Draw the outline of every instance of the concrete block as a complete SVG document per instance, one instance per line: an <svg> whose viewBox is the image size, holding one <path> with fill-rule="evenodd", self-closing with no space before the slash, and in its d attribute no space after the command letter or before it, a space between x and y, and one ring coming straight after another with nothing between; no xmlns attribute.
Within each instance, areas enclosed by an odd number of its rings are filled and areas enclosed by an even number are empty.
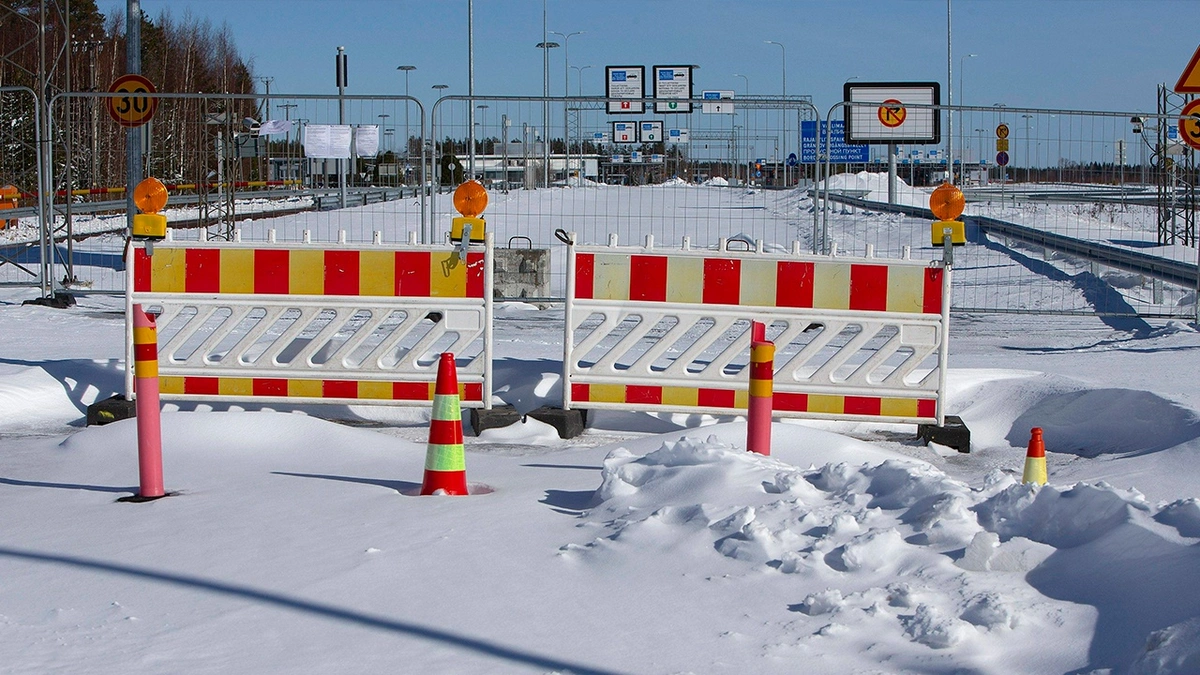
<svg viewBox="0 0 1200 675"><path fill-rule="evenodd" d="M98 401L88 406L86 413L86 426L99 426L125 419L134 418L136 414L136 405L134 401L128 400L121 393L106 399Z"/></svg>
<svg viewBox="0 0 1200 675"><path fill-rule="evenodd" d="M548 406L543 406L528 413L528 416L552 426L556 429L560 438L565 439L573 438L583 433L586 427L586 410L576 409L566 410Z"/></svg>
<svg viewBox="0 0 1200 675"><path fill-rule="evenodd" d="M469 414L470 424L476 436L486 429L506 427L521 420L521 416L512 405L502 405L494 406L490 409L471 408Z"/></svg>
<svg viewBox="0 0 1200 675"><path fill-rule="evenodd" d="M953 448L962 453L970 453L970 432L960 417L947 415L943 427L931 424L918 424L918 436L927 444L931 442Z"/></svg>

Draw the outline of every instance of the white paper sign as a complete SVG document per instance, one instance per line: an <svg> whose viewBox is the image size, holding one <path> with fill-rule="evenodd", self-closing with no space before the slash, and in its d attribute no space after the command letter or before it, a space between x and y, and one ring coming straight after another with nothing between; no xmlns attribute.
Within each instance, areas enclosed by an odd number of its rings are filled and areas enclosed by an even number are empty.
<svg viewBox="0 0 1200 675"><path fill-rule="evenodd" d="M351 129L349 125L314 125L305 126L304 137L305 156L313 158L332 159L350 158Z"/></svg>
<svg viewBox="0 0 1200 675"><path fill-rule="evenodd" d="M355 136L355 154L360 157L369 157L377 154L379 146L379 129L378 125L364 125L356 127Z"/></svg>

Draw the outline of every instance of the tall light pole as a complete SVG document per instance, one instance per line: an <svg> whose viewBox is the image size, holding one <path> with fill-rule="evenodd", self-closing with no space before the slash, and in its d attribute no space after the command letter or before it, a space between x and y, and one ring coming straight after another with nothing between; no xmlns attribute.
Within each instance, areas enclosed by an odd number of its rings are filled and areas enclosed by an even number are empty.
<svg viewBox="0 0 1200 675"><path fill-rule="evenodd" d="M784 100L783 122L783 144L786 152L788 146L787 139L787 125L786 121L787 117L786 98L787 100L786 85L786 48L782 43L766 39L765 43L777 45L781 48L782 95ZM788 169L785 162L784 173L785 183L788 183Z"/></svg>
<svg viewBox="0 0 1200 675"><path fill-rule="evenodd" d="M947 119L947 149L946 153L948 164L948 176L951 183L953 180L953 114L950 108L953 104L952 52L951 30L952 24L952 15L951 10L952 0L946 0L947 10L947 78L946 83L948 92L946 113ZM936 113L940 116L940 111Z"/></svg>
<svg viewBox="0 0 1200 675"><path fill-rule="evenodd" d="M964 56L960 58L960 77L959 100L960 106L965 105L964 86L965 59L972 58L979 55L973 53ZM962 111L959 112L960 145L961 147L964 143L963 138L965 134L965 127L962 116ZM954 184L953 175L953 157L947 158L951 163L950 182ZM964 158L961 164L965 166L965 155L960 147L960 157ZM960 177L963 175L960 170Z"/></svg>
<svg viewBox="0 0 1200 675"><path fill-rule="evenodd" d="M404 155L407 161L409 154L409 144L410 140L409 129L409 101L405 101L405 137L404 139L405 151ZM404 72L405 82L405 96L409 97L409 73L417 68L412 65L400 65L396 69Z"/></svg>
<svg viewBox="0 0 1200 675"><path fill-rule="evenodd" d="M565 182L569 184L570 153L569 142L569 105L567 101L569 94L569 41L570 37L583 34L587 31L579 31L568 33L564 33L552 31L549 33L563 38L564 60L564 112L563 116L564 126L564 174Z"/></svg>
<svg viewBox="0 0 1200 675"><path fill-rule="evenodd" d="M468 0L468 104L469 156L469 173L468 180L474 180L476 176L475 122L474 95L474 60L473 37L473 0Z"/></svg>
<svg viewBox="0 0 1200 675"><path fill-rule="evenodd" d="M749 97L749 81L748 76L741 74L734 74L733 77L742 77L745 81L744 93L747 98Z"/></svg>
<svg viewBox="0 0 1200 675"><path fill-rule="evenodd" d="M549 67L548 54L550 49L559 47L558 42L544 41L534 46L543 50L544 59L543 78L543 132L547 138L543 148L544 171L543 187L549 187L549 132L548 128L549 122ZM544 23L545 21L545 8L544 10Z"/></svg>
<svg viewBox="0 0 1200 675"><path fill-rule="evenodd" d="M582 98L583 71L593 67L592 65L580 66L571 66L571 68L577 71L578 96ZM581 121L578 125L580 133L580 138L579 138L581 146L580 155L580 176L582 180L583 160L583 149L582 126Z"/></svg>

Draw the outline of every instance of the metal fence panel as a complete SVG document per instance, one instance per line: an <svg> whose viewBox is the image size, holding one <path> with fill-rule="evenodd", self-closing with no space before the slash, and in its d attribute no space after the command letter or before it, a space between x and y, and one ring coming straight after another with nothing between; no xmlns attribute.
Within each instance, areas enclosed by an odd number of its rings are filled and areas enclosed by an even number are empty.
<svg viewBox="0 0 1200 675"><path fill-rule="evenodd" d="M274 229L281 240L299 241L306 229L316 240L332 241L339 231L351 242L371 242L380 231L386 241L405 241L407 232L424 233L425 195L420 186L426 174L423 147L424 111L416 99L402 96L270 95L156 94L157 108L149 124L128 130L109 118L106 108L120 94L71 92L53 99L51 124L54 159L53 229L56 246L56 279L70 290L85 292L123 292L124 286L122 255L126 226L124 134L143 134L145 174L166 183L170 196L165 213L171 230L204 229L211 238L231 239L236 228L246 240L264 240L267 229ZM343 124L353 129L351 158L340 160L311 158L316 131Z"/></svg>
<svg viewBox="0 0 1200 675"><path fill-rule="evenodd" d="M1191 194L1197 181L1192 152L1174 131L1178 116L1159 114L943 106L938 108L954 118L955 180L964 190L969 244L954 252L955 276L953 307L959 311L1095 314L1105 316L1196 317L1196 243ZM883 255L894 255L905 245L924 258L932 247L927 200L933 187L950 178L943 145L895 145L898 179L894 206L888 206L887 146L872 146L872 165L864 168L829 161L822 221L823 246L857 251L869 244ZM843 118L845 103L830 110L831 119Z"/></svg>
<svg viewBox="0 0 1200 675"><path fill-rule="evenodd" d="M42 158L39 151L41 135L40 107L35 92L28 87L0 87L0 159L0 188L7 188L0 196L0 285L44 286L46 276L42 267L44 240L40 223L42 208L38 198L42 175Z"/></svg>

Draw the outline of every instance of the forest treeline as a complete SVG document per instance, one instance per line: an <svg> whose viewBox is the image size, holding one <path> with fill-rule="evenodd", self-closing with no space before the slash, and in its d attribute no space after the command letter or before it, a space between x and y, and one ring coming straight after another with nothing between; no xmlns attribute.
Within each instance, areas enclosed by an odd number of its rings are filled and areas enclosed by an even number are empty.
<svg viewBox="0 0 1200 675"><path fill-rule="evenodd" d="M69 0L69 16L62 16L67 0L0 0L0 86L24 86L40 93L39 69L41 49L38 36L43 11L46 17L47 99L64 92L107 91L111 83L126 72L125 12L105 16L93 0ZM228 25L216 26L187 12L177 16L167 9L156 17L143 16L141 24L141 72L163 93L253 94L256 83L252 63L240 54ZM55 149L55 182L58 190L66 187L67 163L65 145L70 144L71 187L97 187L123 176L125 130L107 118L103 99L68 98L55 105L52 111ZM255 101L162 100L153 120L148 164L160 178L176 181L201 180L215 168L208 136L215 131L205 126L206 114L229 113L221 119L239 120L255 112ZM0 97L0 183L12 182L28 193L36 189L36 160L30 95L25 92L9 92Z"/></svg>

